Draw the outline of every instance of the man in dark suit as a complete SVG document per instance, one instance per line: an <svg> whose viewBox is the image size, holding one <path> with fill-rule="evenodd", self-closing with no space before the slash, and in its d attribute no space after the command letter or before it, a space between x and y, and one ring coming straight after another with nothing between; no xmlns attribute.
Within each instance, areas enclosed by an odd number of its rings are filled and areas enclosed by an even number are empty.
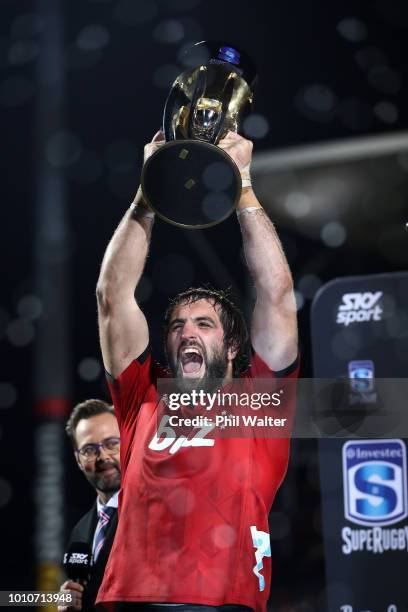
<svg viewBox="0 0 408 612"><path fill-rule="evenodd" d="M72 530L68 544L79 542L88 543L92 550L93 561L89 580L85 586L71 580L65 581L61 586L60 590L70 591L74 599L70 606L58 606L59 611L76 610L89 611L94 609L94 604L114 538L117 524L117 516L118 494L120 486L120 470L119 457L120 445L119 430L112 406L100 400L90 399L75 406L66 425L66 431L72 442L77 463L79 468L97 493L97 498L92 508L80 520Z"/></svg>

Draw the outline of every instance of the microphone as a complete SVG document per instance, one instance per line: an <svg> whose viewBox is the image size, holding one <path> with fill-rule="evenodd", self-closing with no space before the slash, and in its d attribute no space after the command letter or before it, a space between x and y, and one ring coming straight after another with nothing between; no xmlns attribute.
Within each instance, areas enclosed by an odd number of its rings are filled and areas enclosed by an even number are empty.
<svg viewBox="0 0 408 612"><path fill-rule="evenodd" d="M73 542L64 554L63 563L64 569L68 578L85 586L89 580L92 561L92 552L89 544L82 542Z"/></svg>

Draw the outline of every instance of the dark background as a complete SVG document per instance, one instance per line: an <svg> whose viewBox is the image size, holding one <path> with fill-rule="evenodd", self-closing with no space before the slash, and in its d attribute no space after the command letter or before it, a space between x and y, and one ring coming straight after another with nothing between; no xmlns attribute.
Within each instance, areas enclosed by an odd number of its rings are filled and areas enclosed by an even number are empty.
<svg viewBox="0 0 408 612"><path fill-rule="evenodd" d="M405 2L372 1L242 2L207 0L66 0L60 3L63 93L59 102L61 114L54 140L43 147L38 137L41 110L39 54L47 2L0 1L0 97L2 152L0 163L2 172L0 346L0 518L2 526L2 549L9 553L1 573L1 589L26 589L35 587L34 521L35 459L33 432L37 422L33 407L35 344L42 306L36 290L34 248L38 228L36 174L43 157L58 172L66 190L66 216L65 273L71 282L60 323L69 325L67 400L72 404L89 397L108 398L99 354L94 293L100 263L107 242L138 187L143 146L160 126L163 107L170 84L183 68L180 55L186 44L205 39L220 39L241 46L255 59L260 82L255 97L256 122L247 126L247 135L254 140L255 153L360 136L399 132L407 130L407 46L408 12ZM289 471L271 515L273 564L272 609L282 612L324 609L324 571L321 535L318 469L315 441L294 440ZM339 276L376 273L406 269L408 254L392 260L382 251L360 249L355 243L329 247L323 239L309 238L287 225L280 233L293 273L298 294L303 376L311 376L309 309L312 297L321 284ZM160 353L162 317L168 296L191 285L219 282L197 237L157 221L139 298L150 321L153 347ZM246 313L250 310L252 292L242 262L240 237L236 220L232 218L216 228L200 232L224 267L225 286L232 285ZM64 517L66 529L93 503L93 492L76 470L68 444L65 440Z"/></svg>

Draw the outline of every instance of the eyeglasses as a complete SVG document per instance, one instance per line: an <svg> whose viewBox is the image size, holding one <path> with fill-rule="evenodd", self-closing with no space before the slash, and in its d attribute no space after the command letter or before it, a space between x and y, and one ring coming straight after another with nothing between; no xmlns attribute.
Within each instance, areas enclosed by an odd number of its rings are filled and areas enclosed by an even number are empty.
<svg viewBox="0 0 408 612"><path fill-rule="evenodd" d="M90 443L85 445L76 451L80 455L87 461L89 461L98 457L100 453L102 447L107 453L112 454L119 452L120 446L120 438L116 437L111 437L106 439L99 443Z"/></svg>

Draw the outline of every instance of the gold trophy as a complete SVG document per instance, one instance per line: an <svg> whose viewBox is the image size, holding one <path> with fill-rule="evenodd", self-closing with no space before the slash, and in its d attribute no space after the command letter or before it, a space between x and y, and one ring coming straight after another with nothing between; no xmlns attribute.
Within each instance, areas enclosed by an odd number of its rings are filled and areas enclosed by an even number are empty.
<svg viewBox="0 0 408 612"><path fill-rule="evenodd" d="M256 74L251 60L239 49L220 42L199 42L190 49L190 61L198 53L201 57L201 64L180 74L173 84L166 102L163 120L163 127L166 143L147 160L142 171L141 183L144 198L153 211L162 219L179 227L194 229L201 229L213 226L223 221L233 212L240 198L242 180L238 168L230 156L216 145L229 131L239 132L244 119L249 113L252 105Z"/></svg>

